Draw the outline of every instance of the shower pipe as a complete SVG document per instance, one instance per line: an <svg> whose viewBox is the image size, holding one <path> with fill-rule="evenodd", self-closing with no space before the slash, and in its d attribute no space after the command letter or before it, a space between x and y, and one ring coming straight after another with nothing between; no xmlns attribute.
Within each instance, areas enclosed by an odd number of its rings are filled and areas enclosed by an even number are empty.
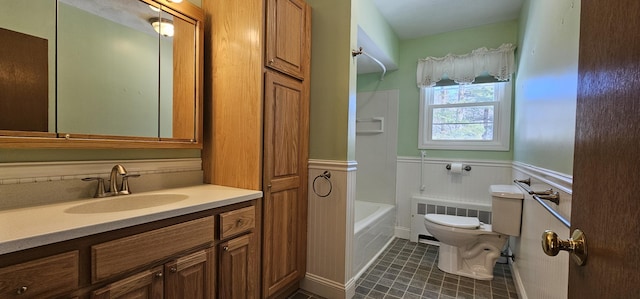
<svg viewBox="0 0 640 299"><path fill-rule="evenodd" d="M421 187L420 185L420 191L424 191L426 188L426 186L424 182L424 171L425 163L426 151L421 149L420 154L421 152L420 178Z"/></svg>
<svg viewBox="0 0 640 299"><path fill-rule="evenodd" d="M382 73L380 79L380 81L384 80L384 76L386 73L386 68L383 63L363 50L363 48L359 46L359 50L352 50L352 56L355 57L362 54L370 58L379 65L382 69Z"/></svg>

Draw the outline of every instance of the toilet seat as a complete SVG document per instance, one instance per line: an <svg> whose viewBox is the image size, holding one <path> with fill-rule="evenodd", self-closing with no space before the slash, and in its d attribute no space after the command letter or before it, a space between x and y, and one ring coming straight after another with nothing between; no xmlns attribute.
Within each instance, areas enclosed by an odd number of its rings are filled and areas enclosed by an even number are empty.
<svg viewBox="0 0 640 299"><path fill-rule="evenodd" d="M474 217L455 216L451 215L437 214L426 214L424 219L433 223L445 226L457 228L468 229L478 229L480 226L480 222L478 218Z"/></svg>

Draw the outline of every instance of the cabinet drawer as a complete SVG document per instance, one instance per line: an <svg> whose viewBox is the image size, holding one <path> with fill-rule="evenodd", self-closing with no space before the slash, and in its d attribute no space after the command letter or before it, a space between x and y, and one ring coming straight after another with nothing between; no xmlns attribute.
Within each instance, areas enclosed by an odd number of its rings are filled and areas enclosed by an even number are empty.
<svg viewBox="0 0 640 299"><path fill-rule="evenodd" d="M212 242L214 241L215 226L213 216L203 218L182 223L111 241L92 246L92 283L112 276L168 257L179 252Z"/></svg>
<svg viewBox="0 0 640 299"><path fill-rule="evenodd" d="M46 298L66 293L74 290L78 288L78 268L79 256L78 251L73 251L11 266L0 268L0 298Z"/></svg>
<svg viewBox="0 0 640 299"><path fill-rule="evenodd" d="M127 298L162 298L164 283L162 265L133 275L108 285L100 289L93 291L91 297L93 299Z"/></svg>
<svg viewBox="0 0 640 299"><path fill-rule="evenodd" d="M232 211L220 214L220 238L221 240L244 232L254 228L255 226L255 207L253 206L248 207Z"/></svg>

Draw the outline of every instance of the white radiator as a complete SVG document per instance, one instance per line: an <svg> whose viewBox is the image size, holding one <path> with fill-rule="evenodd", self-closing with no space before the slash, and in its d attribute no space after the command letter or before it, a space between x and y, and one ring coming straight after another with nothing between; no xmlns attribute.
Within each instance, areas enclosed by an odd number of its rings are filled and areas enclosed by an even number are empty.
<svg viewBox="0 0 640 299"><path fill-rule="evenodd" d="M426 229L424 223L424 215L428 213L442 214L473 217L477 217L482 223L491 224L491 204L465 202L461 202L443 199L432 198L417 196L413 196L411 200L411 220L410 241L414 242L418 242L420 236L431 236L429 232Z"/></svg>

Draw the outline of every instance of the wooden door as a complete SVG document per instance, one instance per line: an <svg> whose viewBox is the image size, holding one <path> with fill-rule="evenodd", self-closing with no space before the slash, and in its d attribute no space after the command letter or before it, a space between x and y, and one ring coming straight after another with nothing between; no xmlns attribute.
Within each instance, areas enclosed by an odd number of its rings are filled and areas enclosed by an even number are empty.
<svg viewBox="0 0 640 299"><path fill-rule="evenodd" d="M213 249L209 248L177 259L164 265L164 269L166 274L165 289L165 299L201 299L214 298L212 290L212 286L210 282L214 279L214 273L213 266L210 262Z"/></svg>
<svg viewBox="0 0 640 299"><path fill-rule="evenodd" d="M257 273L256 256L254 245L254 234L250 233L220 244L220 252L219 285L219 298L232 299L239 299L256 298L258 294L257 281L254 274Z"/></svg>
<svg viewBox="0 0 640 299"><path fill-rule="evenodd" d="M267 0L266 53L266 60L267 66L299 79L304 79L305 69L308 65L306 62L305 56L308 40L310 37L310 27L307 22L307 4L302 0Z"/></svg>
<svg viewBox="0 0 640 299"><path fill-rule="evenodd" d="M640 18L640 3L636 0L617 0L613 1L583 1L581 5L581 27L579 61L579 79L574 164L574 173L571 221L571 230L582 229L587 237L588 255L585 266L579 267L570 261L569 280L569 298L640 298L640 209L640 150Z"/></svg>
<svg viewBox="0 0 640 299"><path fill-rule="evenodd" d="M45 39L2 28L0 28L0 39L3 45L0 49L0 94L0 130L28 131L49 132L48 124L49 98L49 68L48 53L50 48L56 46Z"/></svg>
<svg viewBox="0 0 640 299"><path fill-rule="evenodd" d="M290 286L304 276L306 261L307 169L308 149L308 98L301 81L268 70L265 76L265 113L264 136L264 172L263 237L263 296L268 297Z"/></svg>
<svg viewBox="0 0 640 299"><path fill-rule="evenodd" d="M91 298L94 299L146 299L158 299L163 298L163 287L164 285L163 270L161 266L154 268L134 275L106 286L93 292Z"/></svg>

